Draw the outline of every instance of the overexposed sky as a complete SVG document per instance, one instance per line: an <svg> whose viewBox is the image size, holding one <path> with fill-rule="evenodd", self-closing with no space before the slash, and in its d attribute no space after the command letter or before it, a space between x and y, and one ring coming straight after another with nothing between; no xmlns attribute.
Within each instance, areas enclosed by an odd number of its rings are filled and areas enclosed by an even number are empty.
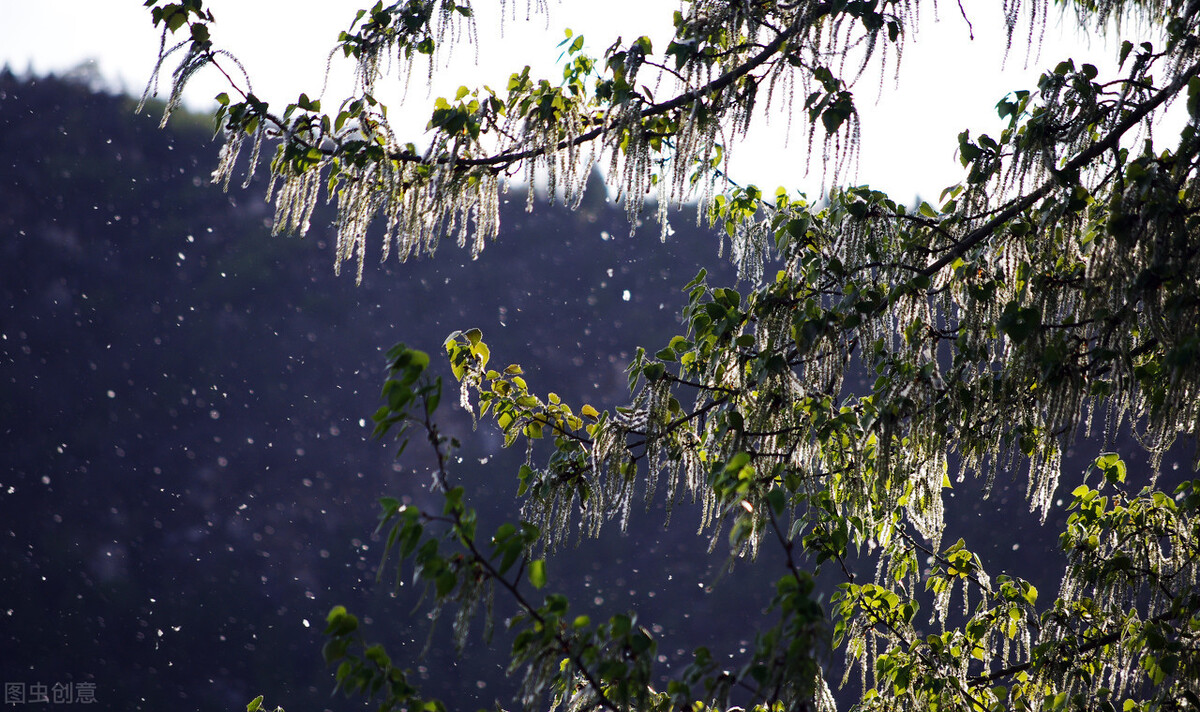
<svg viewBox="0 0 1200 712"><path fill-rule="evenodd" d="M954 3L942 2L936 14L928 3L923 11L921 29L904 54L899 85L874 73L862 78L854 91L863 120L861 160L852 180L881 188L903 202L917 194L934 199L943 187L960 180L961 170L954 156L958 131L999 133L1001 127L993 106L1008 90L1034 89L1039 70L1069 56L1103 66L1113 54L1100 40L1089 44L1051 21L1038 57L1026 62L1025 46L1019 41L1005 63L1000 6L988 3L973 10L974 41ZM549 16L527 12L526 0L508 0L503 25L495 13L496 3L477 1L479 49L463 45L435 73L438 81L431 96L452 95L459 84L504 87L509 74L529 63L536 76L561 77L554 65L567 26L585 36L590 53L597 56L620 34L627 40L647 33L661 50L670 32L676 0L550 0ZM152 69L160 38L140 0L107 0L101 3L72 0L0 0L0 61L18 72L59 73L92 61L112 86L139 95ZM327 58L339 31L348 27L356 9L370 2L349 0L207 0L217 20L212 32L216 45L233 53L245 64L258 95L276 106L292 102L303 91L314 97L321 92ZM819 161L814 160L812 174L805 176L807 141L799 114L788 135L786 114L778 110L766 126L760 121L747 144L734 149L731 175L741 183L755 183L769 191L780 185L816 193L820 187ZM412 132L421 132L433 105L420 76L404 95L393 81L393 95L380 97L391 107L390 116ZM194 78L186 99L192 109L206 109L223 86L214 72ZM335 106L349 88L350 64L335 61L324 103ZM793 97L798 113L804 97Z"/></svg>

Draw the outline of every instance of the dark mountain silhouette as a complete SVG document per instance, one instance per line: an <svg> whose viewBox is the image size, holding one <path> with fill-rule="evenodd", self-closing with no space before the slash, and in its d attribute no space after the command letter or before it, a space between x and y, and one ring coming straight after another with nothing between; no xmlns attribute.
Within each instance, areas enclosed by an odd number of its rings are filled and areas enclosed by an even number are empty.
<svg viewBox="0 0 1200 712"><path fill-rule="evenodd" d="M362 288L332 274L328 210L319 211L307 240L271 236L262 185L225 194L206 180L217 158L208 119L184 115L160 132L156 117L134 115L132 101L55 78L25 79L0 75L0 235L0 429L6 444L0 491L5 546L0 656L6 681L40 684L95 682L98 702L111 709L236 708L260 692L291 710L323 709L333 680L319 660L324 613L335 603L346 603L376 618L370 634L393 644L393 655L429 669L433 693L470 708L509 697L499 659L479 654L457 662L436 645L424 660L425 621L410 620L412 601L392 601L373 577L379 554L371 539L378 496L400 494L421 500L428 478L417 446L395 463L391 446L367 438L382 379L382 352L399 340L437 355L451 330L482 327L497 360L522 363L534 388L605 408L625 393L624 366L634 346L669 340L684 296L677 288L715 255L716 242L685 223L667 246L648 231L631 239L623 213L607 205L597 186L576 213L543 204L527 215L524 194L514 189L504 209L504 234L475 261L449 244L434 258L369 269ZM649 602L691 593L712 562L700 555L674 568L672 582L637 580L659 553L688 554L695 543L688 523L672 545L649 514L638 525L646 531L613 550L585 542L586 563L559 570L570 587L614 611ZM511 504L520 453L499 452L500 436L483 428L474 436L466 413L446 406L441 420L465 440L461 473L481 503ZM484 519L509 516L492 507Z"/></svg>

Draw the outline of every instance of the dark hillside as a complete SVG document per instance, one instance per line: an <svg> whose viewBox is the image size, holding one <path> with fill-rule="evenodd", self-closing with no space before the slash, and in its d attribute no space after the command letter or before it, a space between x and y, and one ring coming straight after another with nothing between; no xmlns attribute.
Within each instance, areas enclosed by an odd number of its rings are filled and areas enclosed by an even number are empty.
<svg viewBox="0 0 1200 712"><path fill-rule="evenodd" d="M623 215L594 194L576 214L543 205L526 215L523 194L511 194L502 237L475 262L449 245L434 259L369 268L362 288L331 273L326 211L306 241L269 235L270 208L255 189L224 194L205 178L217 158L207 120L184 116L162 132L155 117L133 115L132 101L54 78L27 80L0 75L0 295L0 428L5 444L0 497L6 555L0 573L6 621L0 632L4 679L27 684L94 681L98 700L111 709L234 708L261 691L293 710L322 709L332 678L320 665L320 621L335 602L376 608L384 640L414 641L409 654L416 666L425 628L407 619L411 604L388 603L372 575L378 557L369 540L379 495L422 496L421 452L394 466L390 447L369 441L363 422L376 409L383 351L399 340L436 354L451 329L482 327L497 359L524 364L532 386L602 407L616 403L625 387L623 366L634 345L669 340L682 296L677 287L715 254L714 243L685 224L666 247L647 231L631 240ZM498 453L499 437L481 432L464 451L463 475L477 484L480 501L507 502L520 453ZM453 689L430 690L456 701L507 699L497 662L477 660L461 680L436 676ZM638 568L633 553L592 547L574 579L582 592L594 567L621 561ZM693 591L706 563L693 559L673 571ZM464 437L471 431L465 413L446 407L441 417ZM635 582L603 595L621 610L631 605ZM436 648L423 665L452 665ZM648 563L665 542L648 547L636 547ZM639 582L664 596L671 590L664 582ZM690 546L690 522L676 533Z"/></svg>

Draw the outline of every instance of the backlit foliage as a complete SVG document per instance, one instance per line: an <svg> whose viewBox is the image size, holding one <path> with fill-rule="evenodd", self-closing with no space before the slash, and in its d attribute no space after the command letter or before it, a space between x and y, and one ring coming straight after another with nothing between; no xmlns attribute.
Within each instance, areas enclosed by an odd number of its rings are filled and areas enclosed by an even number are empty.
<svg viewBox="0 0 1200 712"><path fill-rule="evenodd" d="M359 13L337 48L358 61L359 93L328 115L306 95L277 115L234 78L217 114L226 142L214 179L227 184L243 143L275 145L271 188L278 229L302 232L323 193L339 203L337 262L357 261L360 280L369 225L385 224L384 255L431 252L444 234L477 252L498 231L497 195L506 178L544 172L571 205L578 202L591 164L602 163L634 222L654 188L666 236L666 210L694 197L740 270L742 289L710 285L703 271L689 285L679 333L636 355L629 367L630 402L607 410L568 404L527 384L517 364L498 370L479 329L455 333L444 343L465 408L529 453L518 475L521 518L483 537L448 467L454 444L433 422L442 384L423 375L429 357L401 346L392 351L377 433L416 426L438 455L434 486L445 494L444 512L422 512L385 499L381 528L388 545L429 586L434 613L453 607L459 646L477 609L488 622L496 589L517 606L511 671L522 681L520 706L564 705L570 710L831 709L824 670L830 646L845 656L846 684L861 686L860 709L1196 710L1200 683L1200 480L1158 490L1161 459L1178 440L1195 449L1200 403L1200 12L1194 2L1074 1L1064 11L1084 28L1121 34L1115 73L1068 58L1047 69L1034 87L1003 96L995 134L958 136L964 181L911 209L870 187L831 187L821 201L723 183L723 162L754 114L772 103L794 109L832 186L855 157L859 127L852 89L862 76L892 76L920 18L917 1L686 2L674 18L675 38L658 54L644 36L591 58L576 35L565 39L562 79L542 80L518 70L503 91L470 87L435 103L426 150L400 141L372 93L385 56L406 63L473 35L469 4L411 0ZM595 623L555 593L536 603L527 589L548 586L543 552L627 523L632 506L645 499L693 509L705 545L750 558L769 545L787 555L772 611L740 669L721 670L703 648L663 691L651 688L656 640L630 614ZM1070 513L1060 541L1068 561L1058 592L1040 592L1017 572L989 573L966 541L944 542L946 490L956 482L1014 472L1024 479L1030 512L1043 521L1060 500ZM384 708L440 707L424 698L380 648L362 643L355 618L340 607L330 614L326 653L344 690L384 695ZM211 19L196 0L171 4L149 1L166 37L187 28L173 93L202 66L229 64L210 38ZM1102 454L1084 474L1063 470L1064 453L1081 436L1113 440L1127 429L1148 455L1149 466L1133 474L1117 453ZM1016 46L1035 43L1053 7L1034 0L971 12L998 12ZM811 595L811 567L834 567L845 577L826 614ZM1183 124L1176 135L1151 130L1170 108ZM852 574L853 560L876 565L870 582Z"/></svg>

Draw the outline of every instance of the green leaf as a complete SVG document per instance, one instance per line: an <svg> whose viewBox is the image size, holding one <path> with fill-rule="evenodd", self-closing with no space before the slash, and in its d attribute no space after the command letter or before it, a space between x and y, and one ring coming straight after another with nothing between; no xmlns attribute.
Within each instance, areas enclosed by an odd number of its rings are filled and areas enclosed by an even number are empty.
<svg viewBox="0 0 1200 712"><path fill-rule="evenodd" d="M376 664L379 667L385 669L390 666L391 661L384 648L381 644L375 644L366 649L363 654L365 658Z"/></svg>
<svg viewBox="0 0 1200 712"><path fill-rule="evenodd" d="M485 368L490 359L490 349L484 342L478 342L472 346L472 352L478 359L480 368Z"/></svg>
<svg viewBox="0 0 1200 712"><path fill-rule="evenodd" d="M1096 458L1094 465L1103 473L1105 480L1111 484L1116 484L1125 482L1127 471L1126 465L1117 453L1105 453Z"/></svg>
<svg viewBox="0 0 1200 712"><path fill-rule="evenodd" d="M260 695L255 698L249 703L248 703L246 708L247 712L256 712L260 709L262 702L264 698L263 695Z"/></svg>
<svg viewBox="0 0 1200 712"><path fill-rule="evenodd" d="M358 626L358 620L356 616L349 614L344 606L338 605L331 610L327 617L327 626L324 632L325 635L337 637L343 636L356 630Z"/></svg>
<svg viewBox="0 0 1200 712"><path fill-rule="evenodd" d="M173 33L185 24L187 20L187 12L181 9L176 9L173 13L166 17L167 27Z"/></svg>
<svg viewBox="0 0 1200 712"><path fill-rule="evenodd" d="M451 593L458 582L457 576L449 568L445 568L438 573L435 579L435 590L437 598L442 599Z"/></svg>
<svg viewBox="0 0 1200 712"><path fill-rule="evenodd" d="M787 503L786 496L782 490L776 487L772 489L768 492L767 499L769 505L774 515L779 516L784 512Z"/></svg>
<svg viewBox="0 0 1200 712"><path fill-rule="evenodd" d="M518 496L523 496L528 490L530 480L534 477L535 473L533 469L527 465L522 464L519 471L519 483ZM502 428L507 426L501 424Z"/></svg>
<svg viewBox="0 0 1200 712"><path fill-rule="evenodd" d="M1041 328L1041 311L1035 307L1021 307L1017 301L1010 301L1006 305L998 323L1001 330L1017 344L1024 343Z"/></svg>
<svg viewBox="0 0 1200 712"><path fill-rule="evenodd" d="M1122 43L1119 53L1119 66L1123 66L1123 65L1133 48L1133 43L1125 39Z"/></svg>
<svg viewBox="0 0 1200 712"><path fill-rule="evenodd" d="M537 589L543 588L546 584L546 578L545 561L541 559L530 561L528 572L528 578L531 584Z"/></svg>

